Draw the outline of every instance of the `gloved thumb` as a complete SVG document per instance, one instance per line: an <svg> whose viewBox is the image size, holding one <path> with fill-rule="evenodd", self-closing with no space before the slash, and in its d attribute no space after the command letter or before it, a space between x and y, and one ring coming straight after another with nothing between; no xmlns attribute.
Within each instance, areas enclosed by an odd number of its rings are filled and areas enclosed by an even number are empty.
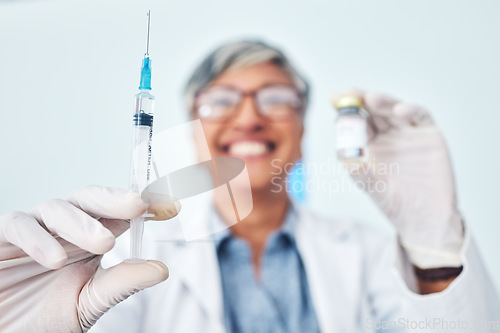
<svg viewBox="0 0 500 333"><path fill-rule="evenodd" d="M356 185L361 189L366 190L365 186L371 181L376 180L377 176L375 164L367 161L353 160L344 160L343 163L344 167L353 180Z"/></svg>
<svg viewBox="0 0 500 333"><path fill-rule="evenodd" d="M168 269L162 262L152 260L139 263L129 263L123 262L117 265L107 269L99 267L94 277L87 282L81 291L78 306L81 326L84 332L91 328L100 317L115 305L141 290L151 287L167 279L169 274Z"/></svg>
<svg viewBox="0 0 500 333"><path fill-rule="evenodd" d="M380 208L384 208L389 204L387 195L385 195L389 190L389 176L392 172L386 164L374 162L376 160L360 161L350 161L348 160L343 163L355 186L359 189L368 194Z"/></svg>

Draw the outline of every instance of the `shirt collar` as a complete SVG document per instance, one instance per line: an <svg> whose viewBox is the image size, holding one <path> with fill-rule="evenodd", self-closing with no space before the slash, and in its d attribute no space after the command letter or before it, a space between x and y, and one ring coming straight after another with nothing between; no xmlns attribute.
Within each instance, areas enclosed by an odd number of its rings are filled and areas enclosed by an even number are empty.
<svg viewBox="0 0 500 333"><path fill-rule="evenodd" d="M234 237L233 233L231 232L230 228L225 227L225 223L220 216L212 204L210 216L210 222L214 228L213 230L222 230L212 234L212 238L214 241L217 249L227 240ZM284 220L281 226L278 230L274 231L273 234L280 233L284 235L289 238L292 243L295 244L295 228L297 216L297 212L293 206L293 203L290 203Z"/></svg>

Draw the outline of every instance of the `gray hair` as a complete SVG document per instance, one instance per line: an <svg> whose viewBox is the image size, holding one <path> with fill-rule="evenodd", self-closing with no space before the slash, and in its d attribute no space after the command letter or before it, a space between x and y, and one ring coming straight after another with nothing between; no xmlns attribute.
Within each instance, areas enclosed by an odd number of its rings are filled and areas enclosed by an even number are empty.
<svg viewBox="0 0 500 333"><path fill-rule="evenodd" d="M246 67L265 62L270 62L284 69L291 77L296 87L302 93L302 115L306 109L309 95L309 84L290 63L282 51L261 41L244 40L242 41L230 42L219 47L210 53L197 67L186 84L184 95L187 106L190 112L194 112L194 102L196 97L204 88L228 69L241 68Z"/></svg>

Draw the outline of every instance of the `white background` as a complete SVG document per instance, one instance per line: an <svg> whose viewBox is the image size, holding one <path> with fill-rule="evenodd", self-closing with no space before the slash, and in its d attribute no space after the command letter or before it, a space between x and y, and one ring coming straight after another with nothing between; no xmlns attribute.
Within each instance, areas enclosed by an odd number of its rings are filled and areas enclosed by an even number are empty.
<svg viewBox="0 0 500 333"><path fill-rule="evenodd" d="M378 1L202 0L164 1L0 1L0 44L1 184L0 215L13 210L27 210L34 205L52 197L63 197L76 188L90 184L126 187L128 182L133 96L137 91L140 63L145 47L145 12L150 7L152 11L151 53L153 66L153 93L157 98L156 132L187 121L181 98L182 88L190 72L206 53L222 42L241 37L263 38L282 47L312 83L313 92L304 147L306 163L335 165L333 128L334 114L329 104L329 94L352 87L384 92L429 108L449 143L455 168L460 208L477 241L494 280L500 287L500 187L498 143L500 139L498 97L500 70L499 1L424 0L420 1L383 0ZM389 224L366 197L353 191L334 192L317 191L308 194L308 202L316 210L331 216L354 217L387 228ZM342 182L345 173L329 175L311 175L313 181Z"/></svg>

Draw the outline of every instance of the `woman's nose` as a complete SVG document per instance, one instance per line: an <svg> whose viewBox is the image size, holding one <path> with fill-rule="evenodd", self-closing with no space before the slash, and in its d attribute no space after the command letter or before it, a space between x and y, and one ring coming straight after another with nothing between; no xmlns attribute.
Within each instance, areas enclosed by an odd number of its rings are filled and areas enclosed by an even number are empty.
<svg viewBox="0 0 500 333"><path fill-rule="evenodd" d="M262 128L265 122L264 118L259 112L257 104L255 100L252 96L245 96L241 102L238 109L232 121L238 129L243 130L249 130L254 131Z"/></svg>

